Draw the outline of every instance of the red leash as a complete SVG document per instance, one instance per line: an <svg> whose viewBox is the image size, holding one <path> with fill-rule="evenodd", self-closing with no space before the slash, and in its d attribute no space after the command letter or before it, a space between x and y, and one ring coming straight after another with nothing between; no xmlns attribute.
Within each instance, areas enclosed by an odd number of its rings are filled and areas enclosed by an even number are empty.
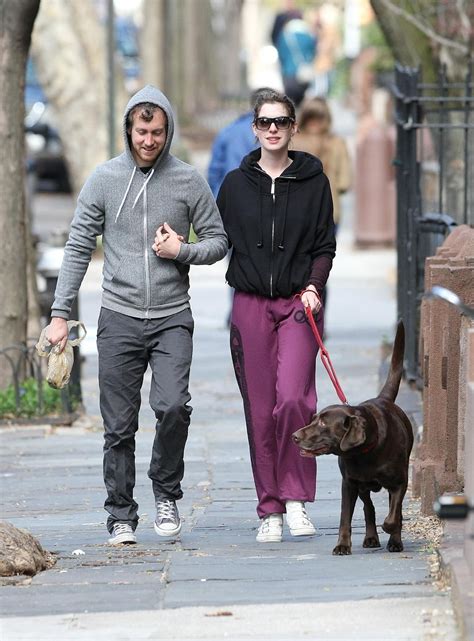
<svg viewBox="0 0 474 641"><path fill-rule="evenodd" d="M310 306L305 306L305 310L310 326L320 349L320 354L321 360L326 370L340 400L345 404L349 404L338 380L333 366L328 352L323 343L315 322L312 311Z"/></svg>

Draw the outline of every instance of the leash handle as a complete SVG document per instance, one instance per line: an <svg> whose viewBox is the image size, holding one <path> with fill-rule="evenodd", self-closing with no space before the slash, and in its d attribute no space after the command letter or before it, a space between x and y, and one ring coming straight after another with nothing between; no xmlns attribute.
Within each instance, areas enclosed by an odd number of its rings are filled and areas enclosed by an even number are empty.
<svg viewBox="0 0 474 641"><path fill-rule="evenodd" d="M311 308L310 306L305 306L305 312L317 343L320 349L320 357L339 398L343 404L348 404L347 399L342 389L337 377L328 352L324 345L316 325Z"/></svg>

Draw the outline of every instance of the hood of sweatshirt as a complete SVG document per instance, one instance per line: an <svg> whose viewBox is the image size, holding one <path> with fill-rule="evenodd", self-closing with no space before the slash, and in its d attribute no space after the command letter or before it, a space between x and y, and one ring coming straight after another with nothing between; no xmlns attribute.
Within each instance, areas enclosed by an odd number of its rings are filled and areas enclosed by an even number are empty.
<svg viewBox="0 0 474 641"><path fill-rule="evenodd" d="M167 133L165 145L155 162L153 166L154 169L168 157L174 133L174 115L170 103L164 94L158 89L151 85L147 85L131 97L124 111L123 126L123 134L125 145L125 149L128 157L135 166L136 164L130 146L130 140L127 131L127 118L130 111L139 104L148 102L156 105L163 110L167 118Z"/></svg>
<svg viewBox="0 0 474 641"><path fill-rule="evenodd" d="M323 172L323 167L321 161L310 153L289 150L288 155L292 162L278 178L278 180L288 178L294 181L300 181L309 179ZM266 173L260 169L259 164L261 153L261 148L258 148L243 158L240 167L243 172L251 183L253 183L258 187L260 176Z"/></svg>
<svg viewBox="0 0 474 641"><path fill-rule="evenodd" d="M260 168L259 163L261 156L261 148L258 148L243 158L240 167L247 180L256 190L258 197L259 218L257 247L262 248L264 243L263 220L263 206L262 199L264 194L270 192L270 186L273 182L278 183L283 191L284 201L284 208L283 223L280 237L278 239L278 248L283 251L286 245L284 241L290 194L290 189L298 189L302 183L313 178L318 175L323 173L323 167L321 161L309 153L297 151L289 151L287 155L291 158L292 162L274 182L269 175Z"/></svg>
<svg viewBox="0 0 474 641"><path fill-rule="evenodd" d="M123 126L123 134L125 146L125 155L131 171L129 181L122 200L118 209L115 220L117 221L123 207L137 169L137 165L132 153L129 136L127 132L127 118L130 111L139 104L148 102L156 105L163 110L167 118L167 131L165 144L163 148L155 161L134 201L133 209L159 166L164 164L171 154L169 153L174 133L174 115L170 103L164 94L158 89L148 84L131 97L124 111Z"/></svg>

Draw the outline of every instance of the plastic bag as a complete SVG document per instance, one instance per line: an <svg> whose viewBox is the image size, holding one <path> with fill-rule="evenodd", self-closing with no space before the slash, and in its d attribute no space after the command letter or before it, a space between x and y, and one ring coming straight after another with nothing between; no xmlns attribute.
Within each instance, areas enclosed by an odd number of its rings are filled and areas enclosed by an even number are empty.
<svg viewBox="0 0 474 641"><path fill-rule="evenodd" d="M59 351L59 345L53 346L46 337L47 326L42 331L36 346L37 353L42 357L48 357L47 373L46 379L50 386L57 389L62 389L68 384L74 360L73 347L79 345L86 335L87 332L83 323L79 321L67 321L68 336L72 328L77 326L83 329L83 334L72 340L68 338L66 346L62 352Z"/></svg>

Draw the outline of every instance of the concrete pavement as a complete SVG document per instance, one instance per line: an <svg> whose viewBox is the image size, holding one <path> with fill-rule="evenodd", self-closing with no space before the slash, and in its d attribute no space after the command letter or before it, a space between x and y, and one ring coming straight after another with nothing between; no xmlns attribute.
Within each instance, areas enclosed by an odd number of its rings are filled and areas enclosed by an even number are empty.
<svg viewBox="0 0 474 641"><path fill-rule="evenodd" d="M36 640L209 639L293 639L454 640L457 636L449 592L436 582L432 539L416 534L417 503L409 498L405 502L405 551L399 554L362 549L363 515L360 506L356 507L352 557L332 557L331 552L337 537L340 503L340 477L335 457L318 458L317 500L308 509L317 527L317 536L295 539L286 530L282 544L256 544L255 537L258 524L241 401L231 367L225 323L229 300L224 280L225 263L192 269L192 306L196 321L195 348L191 385L194 412L186 454L185 495L179 506L184 520L183 533L177 542L162 541L153 533L153 496L146 474L155 421L148 407L146 384L137 443L137 497L141 515L136 546L118 550L107 545L101 463L102 438L98 408L94 335L100 295L100 263L93 261L81 291L81 316L90 331L84 347L84 397L90 420L73 428L29 427L9 428L1 430L3 518L32 533L59 558L55 567L32 578L13 580L0 588L2 641ZM331 278L327 316L328 348L347 397L354 403L377 393L381 340L392 338L395 324L395 254L393 250L354 251L351 241L351 220L348 212L340 233L338 254ZM318 365L319 407L338 400L324 370ZM404 388L399 401L412 414L420 411L417 397ZM387 513L387 494L374 495L379 524ZM382 546L389 537L381 532Z"/></svg>

